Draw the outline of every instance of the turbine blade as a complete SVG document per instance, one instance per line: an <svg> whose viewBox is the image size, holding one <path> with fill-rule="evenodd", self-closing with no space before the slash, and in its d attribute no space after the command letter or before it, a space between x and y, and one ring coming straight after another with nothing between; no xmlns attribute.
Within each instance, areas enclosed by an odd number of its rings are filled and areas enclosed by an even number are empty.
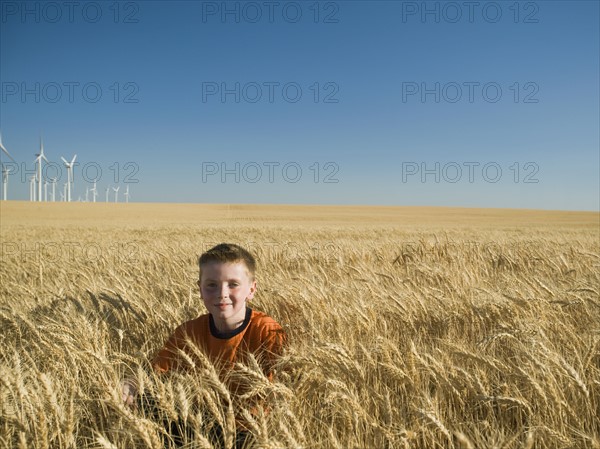
<svg viewBox="0 0 600 449"><path fill-rule="evenodd" d="M2 142L1 132L0 134L0 149L14 162L16 162L12 157L8 151L4 146Z"/></svg>
<svg viewBox="0 0 600 449"><path fill-rule="evenodd" d="M14 160L8 151L2 144L0 141L0 148L14 163Z"/></svg>

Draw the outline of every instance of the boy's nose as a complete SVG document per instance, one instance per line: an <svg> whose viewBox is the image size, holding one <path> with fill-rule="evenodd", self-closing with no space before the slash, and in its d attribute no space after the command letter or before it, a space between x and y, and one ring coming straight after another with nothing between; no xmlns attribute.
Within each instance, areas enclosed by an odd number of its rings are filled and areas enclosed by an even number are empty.
<svg viewBox="0 0 600 449"><path fill-rule="evenodd" d="M228 289L227 285L223 285L220 290L220 295L218 295L222 298L224 298L228 297Z"/></svg>

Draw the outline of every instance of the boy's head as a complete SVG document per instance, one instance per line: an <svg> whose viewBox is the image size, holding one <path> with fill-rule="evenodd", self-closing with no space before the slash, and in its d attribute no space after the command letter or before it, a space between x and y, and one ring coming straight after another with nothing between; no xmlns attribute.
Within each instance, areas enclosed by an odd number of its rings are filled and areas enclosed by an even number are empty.
<svg viewBox="0 0 600 449"><path fill-rule="evenodd" d="M212 316L217 329L221 331L233 330L243 322L246 315L246 303L253 298L256 290L256 283L254 276L256 263L254 258L249 252L237 245L224 243L216 246L205 252L199 259L200 274L198 284L205 307Z"/></svg>
<svg viewBox="0 0 600 449"><path fill-rule="evenodd" d="M256 262L252 254L240 246L235 244L226 243L222 243L204 252L199 259L199 279L202 280L202 272L203 266L213 262L217 262L222 264L240 262L245 266L250 282L255 280Z"/></svg>

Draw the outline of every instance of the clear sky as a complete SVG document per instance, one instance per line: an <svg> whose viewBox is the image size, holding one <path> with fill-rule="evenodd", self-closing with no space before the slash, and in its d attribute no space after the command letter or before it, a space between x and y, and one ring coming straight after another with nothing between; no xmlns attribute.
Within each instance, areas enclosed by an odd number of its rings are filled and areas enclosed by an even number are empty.
<svg viewBox="0 0 600 449"><path fill-rule="evenodd" d="M3 143L17 163L1 157L9 170L7 199L29 199L29 183L41 134L49 164L43 176L59 178L56 197L67 177L59 157L76 158L73 199L83 198L96 178L100 202L105 200L105 188L120 186L119 202L128 184L131 201L154 202L352 204L498 207L577 210L600 210L599 1L474 2L348 1L318 2L255 1L1 2L0 60L1 99L0 124Z"/></svg>

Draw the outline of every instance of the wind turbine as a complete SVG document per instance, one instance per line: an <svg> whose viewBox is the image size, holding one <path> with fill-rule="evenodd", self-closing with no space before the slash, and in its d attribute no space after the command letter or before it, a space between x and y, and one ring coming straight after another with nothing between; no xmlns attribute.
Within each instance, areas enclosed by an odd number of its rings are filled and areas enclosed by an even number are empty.
<svg viewBox="0 0 600 449"><path fill-rule="evenodd" d="M124 193L126 203L130 202L129 201L129 184L127 184L126 189L126 191Z"/></svg>
<svg viewBox="0 0 600 449"><path fill-rule="evenodd" d="M2 167L2 174L3 194L3 200L6 201L7 199L7 191L8 177L10 170L8 170L3 164Z"/></svg>
<svg viewBox="0 0 600 449"><path fill-rule="evenodd" d="M113 186L113 189L115 193L115 200L114 200L116 204L118 201L118 192L120 188L120 186L117 186L115 189Z"/></svg>
<svg viewBox="0 0 600 449"><path fill-rule="evenodd" d="M93 188L89 190L93 193L92 194L93 201L95 204L97 195L96 181L94 181L93 184Z"/></svg>
<svg viewBox="0 0 600 449"><path fill-rule="evenodd" d="M15 162L14 160L8 151L4 146L2 142L2 137L0 132L0 149L14 162Z"/></svg>
<svg viewBox="0 0 600 449"><path fill-rule="evenodd" d="M47 180L44 180L44 201L47 202L48 200L48 190L47 188L48 184Z"/></svg>
<svg viewBox="0 0 600 449"><path fill-rule="evenodd" d="M35 176L31 176L30 179L30 201L35 201L35 183L36 179Z"/></svg>
<svg viewBox="0 0 600 449"><path fill-rule="evenodd" d="M11 170L8 170L2 163L2 172L3 194L3 200L7 200L7 196L8 176ZM4 146L2 142L1 132L0 135L0 148L14 163L15 161L14 160L8 151Z"/></svg>
<svg viewBox="0 0 600 449"><path fill-rule="evenodd" d="M89 189L87 185L86 187L85 202L88 202L89 200Z"/></svg>
<svg viewBox="0 0 600 449"><path fill-rule="evenodd" d="M42 202L42 159L49 163L49 162L44 154L42 138L40 136L40 153L37 153L36 156L35 163L37 163L37 181L38 185L37 194L37 201Z"/></svg>
<svg viewBox="0 0 600 449"><path fill-rule="evenodd" d="M109 200L109 192L110 188L111 187L107 186L105 191L106 197L105 201L108 202Z"/></svg>
<svg viewBox="0 0 600 449"><path fill-rule="evenodd" d="M63 186L63 192L61 196L62 200L62 201L66 202L67 200L67 196L68 182L65 182Z"/></svg>
<svg viewBox="0 0 600 449"><path fill-rule="evenodd" d="M67 195L67 201L70 202L71 200L71 186L73 182L73 173L72 171L77 155L75 154L70 163L62 157L61 158L65 165L67 169L67 182L68 186Z"/></svg>
<svg viewBox="0 0 600 449"><path fill-rule="evenodd" d="M55 178L50 178L52 187L52 202L54 202L56 201L55 196L55 191L57 178L53 177Z"/></svg>

